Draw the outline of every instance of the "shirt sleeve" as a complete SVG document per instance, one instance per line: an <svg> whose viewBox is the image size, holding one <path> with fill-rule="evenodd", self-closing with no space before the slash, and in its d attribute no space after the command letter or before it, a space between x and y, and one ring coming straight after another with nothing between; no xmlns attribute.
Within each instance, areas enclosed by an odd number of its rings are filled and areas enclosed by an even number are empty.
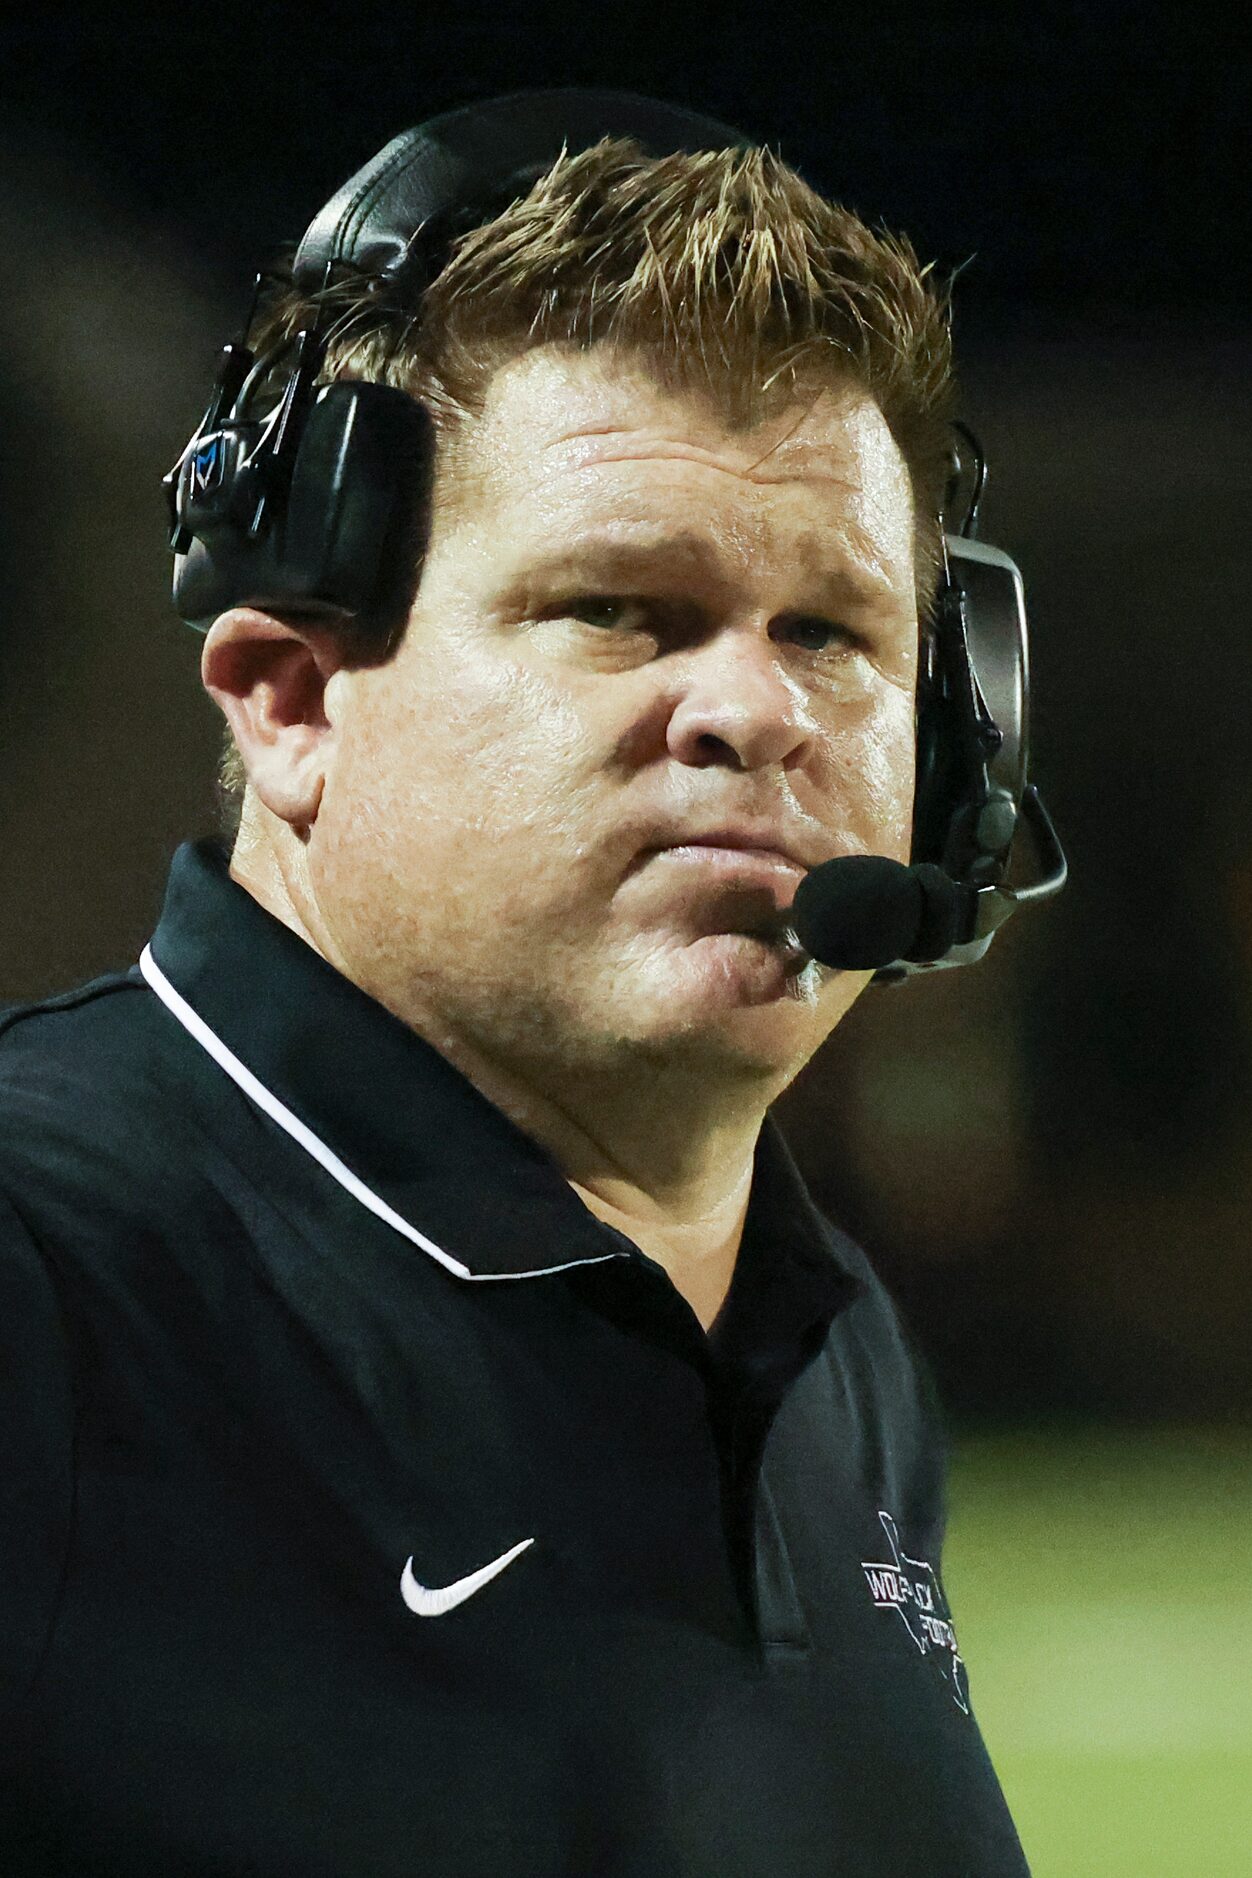
<svg viewBox="0 0 1252 1878"><path fill-rule="evenodd" d="M10 1199L0 1189L0 1715L9 1716L20 1705L34 1679L55 1618L70 1536L73 1501L74 1396L70 1339L62 1307L48 1263Z"/></svg>

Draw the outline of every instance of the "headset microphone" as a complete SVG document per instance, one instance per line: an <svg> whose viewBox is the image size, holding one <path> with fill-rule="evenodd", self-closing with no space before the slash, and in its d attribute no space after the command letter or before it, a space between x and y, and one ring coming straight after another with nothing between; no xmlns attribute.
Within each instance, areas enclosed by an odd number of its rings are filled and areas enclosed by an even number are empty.
<svg viewBox="0 0 1252 1878"><path fill-rule="evenodd" d="M881 969L897 961L931 962L943 956L957 939L961 921L960 888L943 870L930 862L907 866L879 854L838 857L812 870L799 885L790 914L790 937L817 962L839 970Z"/></svg>

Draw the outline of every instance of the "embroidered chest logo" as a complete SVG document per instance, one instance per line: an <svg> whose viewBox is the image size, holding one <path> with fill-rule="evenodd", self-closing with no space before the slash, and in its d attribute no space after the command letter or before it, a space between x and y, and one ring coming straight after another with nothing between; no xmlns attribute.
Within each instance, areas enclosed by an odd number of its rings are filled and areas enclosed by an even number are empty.
<svg viewBox="0 0 1252 1878"><path fill-rule="evenodd" d="M428 1587L418 1581L413 1572L413 1557L407 1560L401 1578L401 1591L405 1604L416 1614L429 1617L444 1615L471 1597L500 1573L521 1553L535 1541L533 1537L521 1541L492 1561L451 1584L438 1587Z"/></svg>
<svg viewBox="0 0 1252 1878"><path fill-rule="evenodd" d="M880 1509L879 1516L891 1553L890 1561L862 1561L862 1567L875 1607L897 1612L922 1656L933 1655L956 1703L963 1712L969 1714L968 1686L965 1666L959 1653L955 1631L934 1568L926 1561L911 1558L903 1552L894 1518Z"/></svg>

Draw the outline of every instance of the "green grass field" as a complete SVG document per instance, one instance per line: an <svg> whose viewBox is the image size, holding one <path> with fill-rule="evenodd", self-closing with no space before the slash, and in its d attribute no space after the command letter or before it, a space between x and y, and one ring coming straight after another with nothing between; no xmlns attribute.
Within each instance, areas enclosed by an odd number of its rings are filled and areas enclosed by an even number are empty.
<svg viewBox="0 0 1252 1878"><path fill-rule="evenodd" d="M978 1719L1037 1878L1252 1878L1252 1432L1104 1432L965 1437L955 1444L945 1578Z"/></svg>

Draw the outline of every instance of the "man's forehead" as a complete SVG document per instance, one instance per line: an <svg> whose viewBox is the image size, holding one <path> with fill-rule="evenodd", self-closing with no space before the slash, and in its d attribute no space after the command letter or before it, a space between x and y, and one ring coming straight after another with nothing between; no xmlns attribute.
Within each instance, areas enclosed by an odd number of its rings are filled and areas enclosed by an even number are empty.
<svg viewBox="0 0 1252 1878"><path fill-rule="evenodd" d="M875 458L894 457L903 466L882 414L868 393L850 378L828 378L776 397L751 425L732 425L713 397L668 387L640 361L600 348L573 354L564 348L537 347L498 370L475 428L481 467L494 479L511 471L523 456L533 472L552 474L597 463L688 455L751 481L822 480L858 487Z"/></svg>
<svg viewBox="0 0 1252 1878"><path fill-rule="evenodd" d="M706 399L669 391L637 366L537 349L498 373L467 466L479 492L477 522L498 547L519 534L546 560L563 545L609 547L616 539L635 548L651 538L681 552L683 520L702 529L735 559L781 547L791 554L821 537L841 561L850 556L871 582L899 585L911 578L912 498L907 469L876 404L859 386L846 381L820 386L750 429L732 429Z"/></svg>

